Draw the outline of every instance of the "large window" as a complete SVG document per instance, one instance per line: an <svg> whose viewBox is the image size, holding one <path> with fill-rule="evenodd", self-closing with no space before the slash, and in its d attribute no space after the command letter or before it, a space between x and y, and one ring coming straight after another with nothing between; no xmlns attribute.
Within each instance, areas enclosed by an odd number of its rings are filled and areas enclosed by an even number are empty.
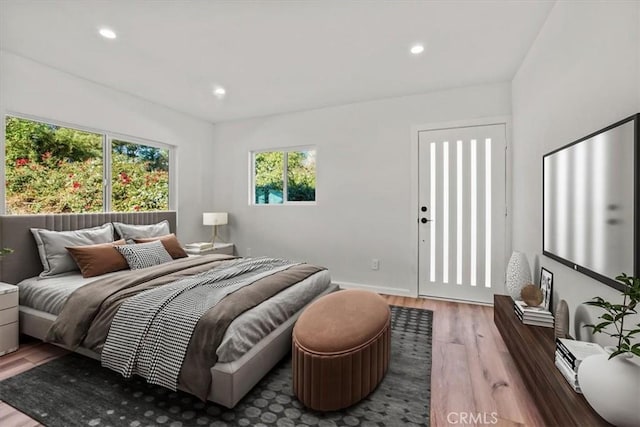
<svg viewBox="0 0 640 427"><path fill-rule="evenodd" d="M252 153L252 159L253 175L251 193L251 202L256 205L275 204L296 204L316 202L316 150L312 148L304 148L276 151L261 151Z"/></svg>
<svg viewBox="0 0 640 427"><path fill-rule="evenodd" d="M170 147L157 144L142 143L132 138L118 138L106 132L91 132L7 115L5 125L5 213L10 214L73 213L111 211L148 211L169 209L169 173Z"/></svg>

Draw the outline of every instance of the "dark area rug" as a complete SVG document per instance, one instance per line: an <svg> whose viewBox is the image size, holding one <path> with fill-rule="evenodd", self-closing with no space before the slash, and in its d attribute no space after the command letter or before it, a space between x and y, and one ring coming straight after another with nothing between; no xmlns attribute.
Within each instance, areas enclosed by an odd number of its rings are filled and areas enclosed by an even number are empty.
<svg viewBox="0 0 640 427"><path fill-rule="evenodd" d="M279 427L300 426L424 426L429 424L432 318L432 311L392 306L392 355L389 371L380 386L363 401L342 411L323 413L306 410L292 394L290 357L285 357L235 408L230 410L210 402L204 403L190 395L148 384L140 378L125 379L90 359L73 353L0 382L0 399L47 426L54 427L89 426L125 426L129 427L158 426L184 427L189 426L275 426Z"/></svg>

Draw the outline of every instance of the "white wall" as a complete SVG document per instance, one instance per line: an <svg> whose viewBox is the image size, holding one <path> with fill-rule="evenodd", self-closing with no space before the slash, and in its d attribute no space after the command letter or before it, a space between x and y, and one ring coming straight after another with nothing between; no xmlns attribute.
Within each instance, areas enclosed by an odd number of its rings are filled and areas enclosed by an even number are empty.
<svg viewBox="0 0 640 427"><path fill-rule="evenodd" d="M415 247L418 238L411 233L418 212L412 214L411 127L417 125L510 114L510 87L507 83L457 89L427 94L376 101L220 124L215 126L213 170L213 189L215 208L230 212L230 225L226 228L240 253L245 255L251 247L251 255L279 256L308 261L327 266L336 282L377 287L384 292L409 295L417 295ZM250 150L314 144L317 148L317 206L248 206L249 171L248 160ZM380 259L380 271L370 270L371 258Z"/></svg>
<svg viewBox="0 0 640 427"><path fill-rule="evenodd" d="M587 331L580 327L580 322L593 320L594 312L578 305L594 296L618 300L618 292L542 255L542 155L597 130L640 111L640 2L605 2L557 2L512 83L513 103L513 202L514 206L513 229L513 248L527 253L530 261L534 260L536 278L539 274L540 263L554 273L554 300L565 299L570 307L573 334L588 339ZM576 316L578 327L573 326Z"/></svg>
<svg viewBox="0 0 640 427"><path fill-rule="evenodd" d="M177 146L177 182L178 234L182 241L202 240L211 232L202 226L201 213L212 208L212 195L207 184L210 182L208 162L211 157L211 145L213 125L130 95L82 79L8 52L0 51L0 114L3 118L6 113L19 113L144 138ZM4 118L0 137L4 140Z"/></svg>

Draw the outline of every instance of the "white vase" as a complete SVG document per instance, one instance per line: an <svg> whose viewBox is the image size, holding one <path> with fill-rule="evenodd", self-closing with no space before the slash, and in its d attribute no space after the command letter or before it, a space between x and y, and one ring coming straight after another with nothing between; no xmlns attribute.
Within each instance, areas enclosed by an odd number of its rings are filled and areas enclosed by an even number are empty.
<svg viewBox="0 0 640 427"><path fill-rule="evenodd" d="M529 265L526 255L520 252L513 252L508 263L506 275L506 287L507 291L513 300L521 300L521 290L526 285L532 283L531 271Z"/></svg>
<svg viewBox="0 0 640 427"><path fill-rule="evenodd" d="M614 348L606 347L608 354L603 354L590 356L583 360L578 369L578 381L582 392L588 403L600 416L613 425L620 427L640 427L640 365L633 355L629 353L619 355L611 359L608 359Z"/></svg>

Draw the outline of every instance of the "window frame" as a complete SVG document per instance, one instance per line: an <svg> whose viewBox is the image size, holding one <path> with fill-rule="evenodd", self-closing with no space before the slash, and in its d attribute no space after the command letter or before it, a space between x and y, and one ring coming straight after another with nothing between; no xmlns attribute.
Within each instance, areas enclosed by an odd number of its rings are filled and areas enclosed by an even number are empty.
<svg viewBox="0 0 640 427"><path fill-rule="evenodd" d="M103 213L112 212L112 141L116 140L129 143L148 146L169 151L169 179L168 210L176 210L177 177L176 170L176 160L177 146L148 139L86 126L79 125L58 120L42 118L38 116L10 111L5 111L2 122L2 132L0 146L2 161L0 165L1 181L0 195L2 199L2 203L0 207L0 214L6 215L6 175L5 166L6 144L6 118L11 117L38 122L49 125L74 129L80 131L102 135L103 187Z"/></svg>
<svg viewBox="0 0 640 427"><path fill-rule="evenodd" d="M313 145L302 145L300 146L283 147L273 148L257 149L249 151L249 193L248 202L250 206L312 206L317 205L318 198L317 181L318 171L317 167L318 151L317 146ZM255 155L267 152L279 152L283 153L283 203L277 204L268 204L270 203L259 204L255 202ZM315 176L316 180L315 197L315 201L288 201L288 152L294 152L297 151L315 151L316 155L316 171Z"/></svg>

